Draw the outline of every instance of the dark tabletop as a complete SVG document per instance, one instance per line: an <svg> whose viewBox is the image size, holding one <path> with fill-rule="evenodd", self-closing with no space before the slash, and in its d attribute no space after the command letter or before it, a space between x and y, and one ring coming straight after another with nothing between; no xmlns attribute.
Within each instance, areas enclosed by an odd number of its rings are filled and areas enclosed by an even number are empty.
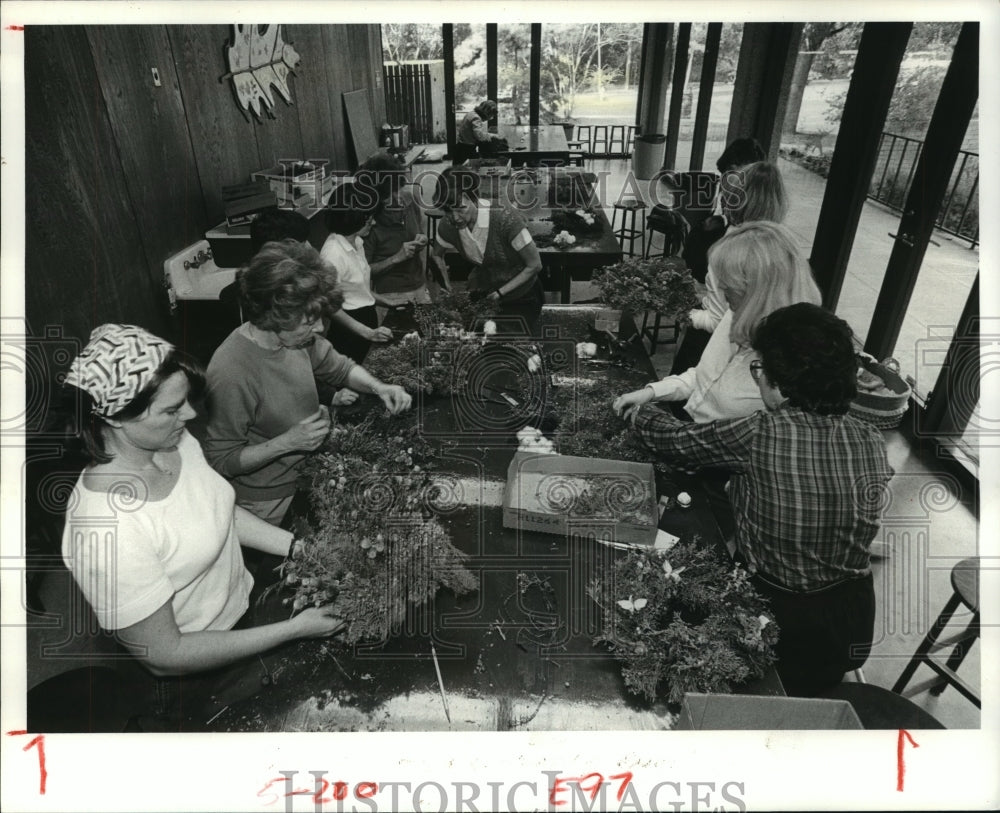
<svg viewBox="0 0 1000 813"><path fill-rule="evenodd" d="M627 729L668 727L667 709L639 702L626 692L617 661L591 643L601 624L597 609L584 590L594 575L607 569L622 552L595 542L503 528L501 501L507 470L517 444L514 431L525 422L518 410L489 401L461 404L456 399L426 399L414 404L428 433L445 455L439 474L470 493L444 519L456 546L471 556L468 567L480 576L479 591L460 598L442 591L432 605L412 613L400 635L349 651L332 642L307 641L289 645L266 657L274 682L248 700L230 705L209 727L215 730L396 730ZM678 536L700 535L706 544L719 544L719 530L696 479L678 472L657 478L658 494L672 496L685 489L695 498L691 508L666 510L659 526ZM640 342L634 339L624 358L627 366L580 363L571 352L559 381L605 375L620 383L622 393L654 378L652 366ZM546 306L543 352L573 347L593 315L592 307ZM451 722L447 721L431 654L432 638L446 689ZM774 676L757 683L756 693L782 693ZM500 372L490 387L510 388Z"/></svg>
<svg viewBox="0 0 1000 813"><path fill-rule="evenodd" d="M563 126L551 125L532 126L503 124L498 126L498 134L506 138L509 149L501 153L511 158L515 165L550 160L567 163L569 158L569 147Z"/></svg>

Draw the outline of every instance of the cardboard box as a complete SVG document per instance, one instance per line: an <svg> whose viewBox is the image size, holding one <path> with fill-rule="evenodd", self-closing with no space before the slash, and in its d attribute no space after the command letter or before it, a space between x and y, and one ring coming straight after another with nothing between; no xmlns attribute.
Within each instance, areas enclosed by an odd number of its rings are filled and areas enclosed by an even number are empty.
<svg viewBox="0 0 1000 813"><path fill-rule="evenodd" d="M777 697L752 695L710 694L688 693L684 697L675 730L859 730L863 727L853 707L847 701L839 700Z"/></svg>
<svg viewBox="0 0 1000 813"><path fill-rule="evenodd" d="M656 538L658 518L654 472L651 464L560 455L545 455L517 452L509 465L503 504L503 527L599 541L609 544L653 546ZM596 477L609 478L609 483L617 483L621 487L616 490L609 489L601 495L609 509L598 514L580 515L573 510L571 496L580 492L581 479ZM635 510L616 518L616 508L632 504L631 495L637 497Z"/></svg>
<svg viewBox="0 0 1000 813"><path fill-rule="evenodd" d="M316 167L310 164L295 165L291 163L284 163L252 174L253 180L267 182L281 204L286 205L291 204L296 206L313 205L332 189L334 177L326 175L324 166Z"/></svg>

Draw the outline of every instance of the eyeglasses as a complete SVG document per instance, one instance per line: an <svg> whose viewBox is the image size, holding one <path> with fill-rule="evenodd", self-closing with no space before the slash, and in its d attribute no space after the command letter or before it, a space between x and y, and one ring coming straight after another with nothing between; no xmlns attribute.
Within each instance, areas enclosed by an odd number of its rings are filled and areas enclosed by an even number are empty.
<svg viewBox="0 0 1000 813"><path fill-rule="evenodd" d="M763 372L763 363L759 360L754 360L749 363L749 368L751 376L755 382L759 382L761 376Z"/></svg>

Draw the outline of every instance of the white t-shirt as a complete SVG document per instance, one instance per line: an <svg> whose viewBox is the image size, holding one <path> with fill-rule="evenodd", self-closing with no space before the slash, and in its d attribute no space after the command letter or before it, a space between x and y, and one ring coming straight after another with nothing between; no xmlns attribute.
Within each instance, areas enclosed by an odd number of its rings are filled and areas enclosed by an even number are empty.
<svg viewBox="0 0 1000 813"><path fill-rule="evenodd" d="M356 236L353 241L340 234L330 234L325 241L320 253L322 259L332 265L336 269L338 286L344 297L343 309L348 311L370 306L376 303L371 291L371 270L364 251L362 238Z"/></svg>
<svg viewBox="0 0 1000 813"><path fill-rule="evenodd" d="M235 528L234 510L235 494L231 485L208 465L196 440L185 431L178 446L182 466L173 490L163 500L145 500L140 494L132 498L120 491L94 491L84 485L82 475L71 494L62 543L62 557L105 630L126 628L148 617L170 600L179 631L229 630L247 610L253 578L245 566Z"/></svg>

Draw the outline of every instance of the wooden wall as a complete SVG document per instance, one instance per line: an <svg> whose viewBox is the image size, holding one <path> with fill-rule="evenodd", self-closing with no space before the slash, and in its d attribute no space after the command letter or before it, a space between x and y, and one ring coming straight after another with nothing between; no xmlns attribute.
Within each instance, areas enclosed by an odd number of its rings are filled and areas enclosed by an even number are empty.
<svg viewBox="0 0 1000 813"><path fill-rule="evenodd" d="M250 173L286 158L326 159L331 169L352 170L341 93L367 87L376 123L385 121L380 31L377 25L284 26L284 39L295 47L302 60L290 81L292 106L276 95L275 117L258 121L241 113L229 81L218 80L228 70L223 51L230 38L230 26L149 26L28 26L25 33L26 220L26 315L31 333L44 336L46 326L61 326L64 335L85 341L94 325L110 321L134 323L177 341L176 330L162 283L163 260L203 237L205 231L223 220L221 186L248 180ZM162 87L154 87L152 67L158 69Z"/></svg>

